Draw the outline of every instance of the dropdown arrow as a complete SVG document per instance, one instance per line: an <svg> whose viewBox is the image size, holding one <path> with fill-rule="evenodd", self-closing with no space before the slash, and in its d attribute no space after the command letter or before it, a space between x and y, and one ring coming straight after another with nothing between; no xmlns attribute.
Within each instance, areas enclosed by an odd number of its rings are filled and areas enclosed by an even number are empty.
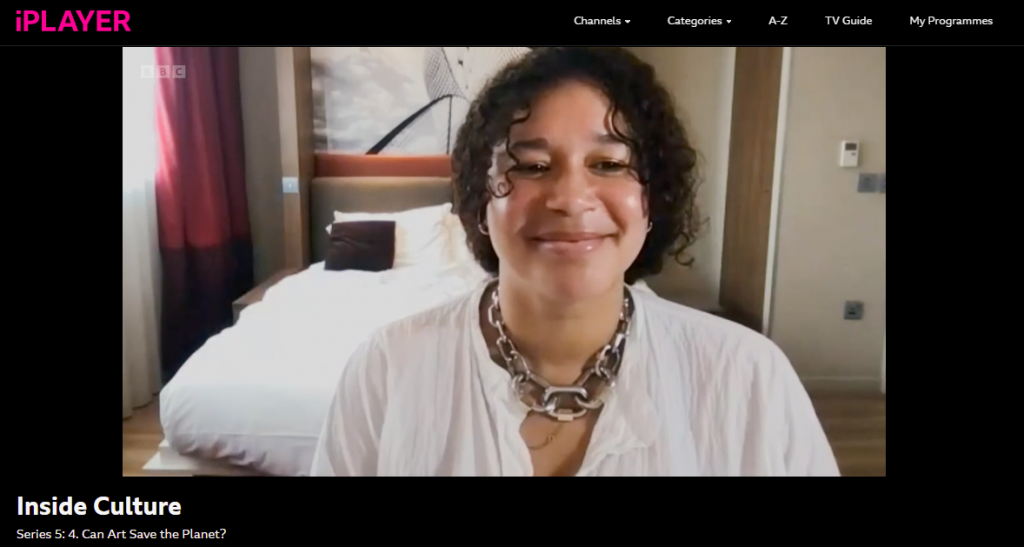
<svg viewBox="0 0 1024 547"><path fill-rule="evenodd" d="M726 20L727 23L731 23L731 20Z"/></svg>
<svg viewBox="0 0 1024 547"><path fill-rule="evenodd" d="M626 24L630 23L630 20L625 20L625 23L628 23Z"/></svg>

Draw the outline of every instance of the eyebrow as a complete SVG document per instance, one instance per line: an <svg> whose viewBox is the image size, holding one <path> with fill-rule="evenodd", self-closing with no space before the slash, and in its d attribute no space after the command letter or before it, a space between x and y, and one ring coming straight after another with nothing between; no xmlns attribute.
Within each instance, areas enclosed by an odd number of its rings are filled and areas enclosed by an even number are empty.
<svg viewBox="0 0 1024 547"><path fill-rule="evenodd" d="M514 153L520 151L544 151L549 149L550 144L545 138L536 138L517 141L511 144L508 148ZM594 142L605 145L612 144L626 144L611 134L605 133L594 134Z"/></svg>

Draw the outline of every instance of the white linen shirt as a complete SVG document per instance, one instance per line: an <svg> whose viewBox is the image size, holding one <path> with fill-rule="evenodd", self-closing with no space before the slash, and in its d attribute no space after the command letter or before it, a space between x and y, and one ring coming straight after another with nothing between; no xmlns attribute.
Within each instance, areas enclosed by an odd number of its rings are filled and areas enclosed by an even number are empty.
<svg viewBox="0 0 1024 547"><path fill-rule="evenodd" d="M598 420L578 476L838 476L838 467L810 400L785 354L765 336L730 321L667 301L647 291L631 289L636 309L619 378ZM384 327L358 348L344 369L314 455L311 476L533 476L531 455L518 430L527 413L511 392L510 375L492 361L480 328L479 304L487 283L463 297Z"/></svg>

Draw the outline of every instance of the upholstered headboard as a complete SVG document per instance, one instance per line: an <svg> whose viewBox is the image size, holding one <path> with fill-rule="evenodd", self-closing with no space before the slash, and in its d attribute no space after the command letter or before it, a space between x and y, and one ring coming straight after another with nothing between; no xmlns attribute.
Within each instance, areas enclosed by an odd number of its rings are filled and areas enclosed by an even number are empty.
<svg viewBox="0 0 1024 547"><path fill-rule="evenodd" d="M335 211L348 212L368 212L372 213L395 212L441 204L451 201L452 196L450 179L445 177L384 176L380 177L320 177L312 179L310 199L311 261L315 263L324 260L328 234L325 227L333 223Z"/></svg>

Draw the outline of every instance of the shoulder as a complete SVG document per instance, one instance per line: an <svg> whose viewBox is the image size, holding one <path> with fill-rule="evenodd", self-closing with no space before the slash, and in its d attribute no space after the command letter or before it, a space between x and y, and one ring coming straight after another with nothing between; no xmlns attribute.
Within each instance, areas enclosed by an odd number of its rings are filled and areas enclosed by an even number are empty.
<svg viewBox="0 0 1024 547"><path fill-rule="evenodd" d="M709 473L731 475L837 475L838 471L828 442L807 392L788 358L777 344L762 334L734 322L647 294L639 297L643 310L643 332L640 339L647 349L649 363L657 372L658 385L683 396L687 402L698 444L707 447L702 456Z"/></svg>
<svg viewBox="0 0 1024 547"><path fill-rule="evenodd" d="M458 352L463 343L466 324L473 310L472 305L479 290L455 297L443 303L389 322L375 329L355 347L345 360L338 388L345 393L354 390L371 390L381 396L385 393L400 392L426 377L437 376L443 372L442 368L456 366Z"/></svg>
<svg viewBox="0 0 1024 547"><path fill-rule="evenodd" d="M414 366L420 369L429 368L431 364L446 361L445 354L453 354L468 338L469 331L466 326L475 313L481 288L452 298L440 304L392 321L376 329L362 345L363 350L371 352L375 364L390 373L398 369Z"/></svg>
<svg viewBox="0 0 1024 547"><path fill-rule="evenodd" d="M420 342L430 342L430 345L435 345L448 339L465 329L465 325L475 310L478 303L477 297L479 289L450 299L443 303L385 324L374 333L374 338L382 347L392 351L399 347L415 346Z"/></svg>
<svg viewBox="0 0 1024 547"><path fill-rule="evenodd" d="M671 333L676 345L685 345L692 348L704 346L725 344L720 349L730 352L747 353L771 352L778 351L776 344L764 335L740 324L716 315L671 301L649 292L635 291L633 294L644 314L644 327L653 337Z"/></svg>
<svg viewBox="0 0 1024 547"><path fill-rule="evenodd" d="M756 384L764 385L782 382L786 384L797 379L789 360L775 342L758 332L730 320L667 300L651 293L638 293L636 297L643 311L644 343L651 349L653 360L663 366L684 367L691 380L702 383L713 382L725 388L731 388L747 392Z"/></svg>

